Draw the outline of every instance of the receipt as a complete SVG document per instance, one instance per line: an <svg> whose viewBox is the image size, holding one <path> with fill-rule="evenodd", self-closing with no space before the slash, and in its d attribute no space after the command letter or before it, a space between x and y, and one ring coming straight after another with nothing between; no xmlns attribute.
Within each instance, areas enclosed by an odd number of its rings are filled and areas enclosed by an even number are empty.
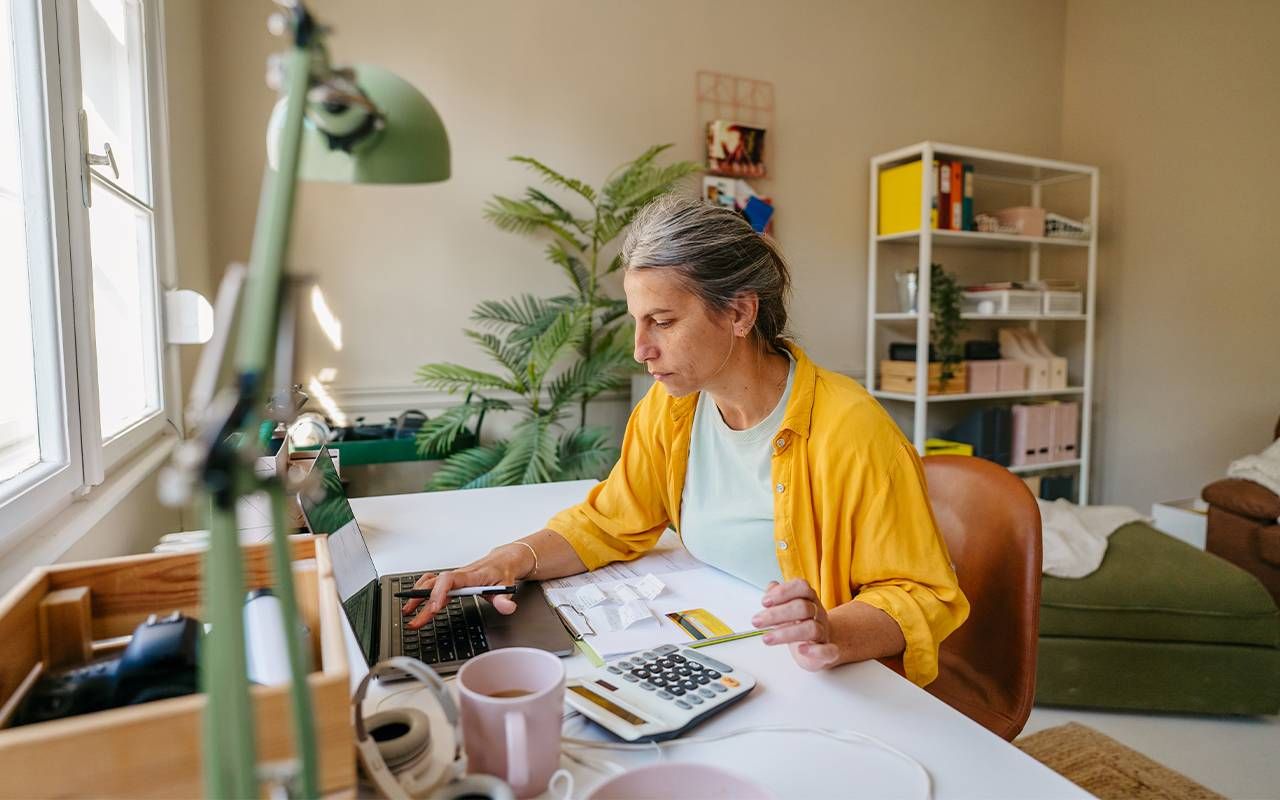
<svg viewBox="0 0 1280 800"><path fill-rule="evenodd" d="M635 601L640 599L640 594L628 584L619 584L611 589L610 593L617 602L623 604Z"/></svg>
<svg viewBox="0 0 1280 800"><path fill-rule="evenodd" d="M635 584L636 590L647 600L654 600L665 588L665 584L651 573L644 576L642 580Z"/></svg>
<svg viewBox="0 0 1280 800"><path fill-rule="evenodd" d="M635 600L619 606L610 605L593 607L587 610L585 615L597 633L613 632L626 629L643 620L655 620L654 616L643 600Z"/></svg>
<svg viewBox="0 0 1280 800"><path fill-rule="evenodd" d="M607 598L605 594L599 587L594 584L590 584L580 587L575 593L576 607L581 610L589 609L605 601Z"/></svg>

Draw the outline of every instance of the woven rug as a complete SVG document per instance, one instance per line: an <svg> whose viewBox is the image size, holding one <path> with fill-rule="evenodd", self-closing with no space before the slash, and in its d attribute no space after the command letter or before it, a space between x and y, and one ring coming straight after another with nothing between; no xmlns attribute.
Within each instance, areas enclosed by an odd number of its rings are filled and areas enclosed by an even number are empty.
<svg viewBox="0 0 1280 800"><path fill-rule="evenodd" d="M1082 788L1103 800L1225 800L1222 796L1091 728L1077 723L1068 723L1019 738L1014 744L1028 754Z"/></svg>

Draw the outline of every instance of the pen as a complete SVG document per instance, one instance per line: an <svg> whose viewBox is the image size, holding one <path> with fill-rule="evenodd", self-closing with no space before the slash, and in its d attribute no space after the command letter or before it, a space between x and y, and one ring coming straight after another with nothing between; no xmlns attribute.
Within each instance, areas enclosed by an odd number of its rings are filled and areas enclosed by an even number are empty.
<svg viewBox="0 0 1280 800"><path fill-rule="evenodd" d="M517 588L516 584L506 586L487 586L465 587L449 591L447 597L484 596L514 593ZM394 593L395 598L428 598L432 594L432 589L412 589Z"/></svg>

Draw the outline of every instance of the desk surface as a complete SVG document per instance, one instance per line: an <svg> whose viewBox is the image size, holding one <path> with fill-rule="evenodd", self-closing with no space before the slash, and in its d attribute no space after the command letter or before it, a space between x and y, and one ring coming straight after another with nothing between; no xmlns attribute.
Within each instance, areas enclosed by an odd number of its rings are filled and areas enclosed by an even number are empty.
<svg viewBox="0 0 1280 800"><path fill-rule="evenodd" d="M755 638L713 646L708 652L756 675L759 685L747 699L698 727L693 735L712 735L764 725L789 725L851 730L878 738L912 756L930 770L936 798L1079 798L1089 794L875 661L849 665L819 673L807 673L795 665L785 647L768 647ZM352 499L352 505L380 574L463 564L487 552L493 546L541 529L554 513L582 499L593 481ZM751 778L781 798L848 796L922 798L923 787L913 767L881 750L809 734L755 733L716 743L683 745L666 749L667 760L710 762ZM630 767L653 762L655 754L595 751L590 754ZM564 760L575 776L575 797L607 777ZM567 724L566 733L583 738L606 738L599 730L579 719ZM570 676L590 667L582 656L565 659ZM362 664L357 650L353 652L354 664Z"/></svg>

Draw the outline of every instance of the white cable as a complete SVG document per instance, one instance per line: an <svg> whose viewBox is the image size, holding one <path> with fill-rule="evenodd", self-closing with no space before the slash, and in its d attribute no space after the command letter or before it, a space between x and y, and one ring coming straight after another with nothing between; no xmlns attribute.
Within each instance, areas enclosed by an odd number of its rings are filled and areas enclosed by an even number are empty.
<svg viewBox="0 0 1280 800"><path fill-rule="evenodd" d="M595 749L630 751L643 751L656 748L661 761L663 748L684 744L699 744L716 742L742 735L758 733L804 733L815 734L852 744L861 743L870 745L885 751L912 765L922 778L924 790L924 800L932 800L932 777L922 763L904 752L875 737L855 731L812 727L775 725L748 729L738 729L722 734L707 736L698 736L674 739L658 743L631 743L594 741L562 736L562 743L571 746Z"/></svg>

